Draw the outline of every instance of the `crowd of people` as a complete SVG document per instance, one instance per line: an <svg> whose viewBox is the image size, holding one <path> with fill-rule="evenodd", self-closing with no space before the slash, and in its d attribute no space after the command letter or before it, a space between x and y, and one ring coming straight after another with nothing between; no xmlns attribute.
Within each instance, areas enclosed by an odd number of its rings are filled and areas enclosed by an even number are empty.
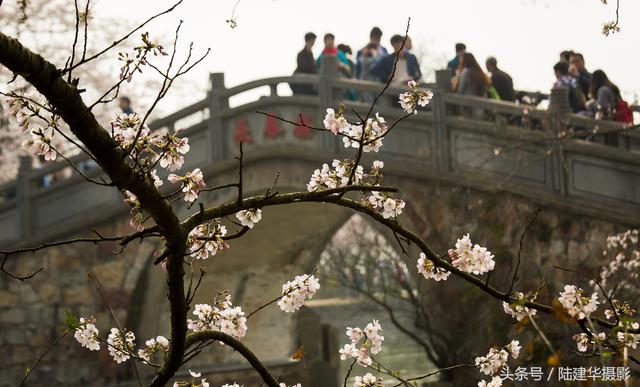
<svg viewBox="0 0 640 387"><path fill-rule="evenodd" d="M382 44L382 30L375 26L370 32L368 43L357 52L354 59L351 47L345 44L337 44L334 34L328 33L323 37L324 48L318 58L314 58L312 50L316 40L316 35L310 32L305 35L305 47L298 53L295 74L316 74L324 57L331 55L337 58L339 76L371 81L386 82L394 74L391 85L403 85L412 80L420 82L422 76L417 57L411 53L412 47L411 38L396 34L391 37L390 42L393 51L389 52ZM584 56L580 53L572 51L561 51L559 60L553 67L556 80L552 87L568 89L570 107L572 112L597 118L629 123L633 123L633 111L620 95L620 90L607 76L603 70L597 70L592 73L586 69ZM452 74L451 91L461 94L511 102L523 101L514 89L512 77L500 68L496 57L488 57L485 62L486 73L472 53L468 52L465 44L458 42L455 46L455 57L448 62L447 67ZM314 85L291 84L293 94L315 94ZM347 91L344 97L348 99L360 99L369 103L373 95L357 95L352 91ZM398 61L394 71L396 56Z"/></svg>

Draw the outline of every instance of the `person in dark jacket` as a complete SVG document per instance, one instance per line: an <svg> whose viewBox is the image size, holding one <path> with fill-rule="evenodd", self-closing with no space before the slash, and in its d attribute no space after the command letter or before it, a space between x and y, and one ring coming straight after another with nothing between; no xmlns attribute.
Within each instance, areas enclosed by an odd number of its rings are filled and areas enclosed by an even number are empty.
<svg viewBox="0 0 640 387"><path fill-rule="evenodd" d="M584 58L582 54L578 53L572 53L570 57L569 64L569 71L571 75L575 78L582 91L585 96L589 95L592 74L586 70Z"/></svg>
<svg viewBox="0 0 640 387"><path fill-rule="evenodd" d="M396 69L391 85L401 85L406 84L409 80L419 81L421 77L421 73L417 58L409 52L411 46L409 37L403 47L404 37L400 35L394 35L391 39L391 44L394 50L393 54L383 57L373 65L370 70L370 74L376 77L382 82L386 83L393 74L394 65L397 56L398 60Z"/></svg>
<svg viewBox="0 0 640 387"><path fill-rule="evenodd" d="M486 61L486 68L491 76L491 84L495 89L501 100L515 103L516 97L511 76L497 67L497 61L495 57L489 57Z"/></svg>
<svg viewBox="0 0 640 387"><path fill-rule="evenodd" d="M313 32L309 32L304 35L305 43L305 47L297 54L297 66L293 74L316 74L316 65L312 50L314 43L315 45L316 36ZM316 94L316 92L313 85L307 84L290 84L293 94Z"/></svg>
<svg viewBox="0 0 640 387"><path fill-rule="evenodd" d="M447 67L447 68L451 71L452 75L456 75L456 71L458 70L459 64L463 55L466 53L466 45L463 43L456 43L455 48L456 55L453 59L448 62Z"/></svg>
<svg viewBox="0 0 640 387"><path fill-rule="evenodd" d="M363 58L373 58L378 59L388 55L387 49L381 45L382 30L378 27L373 27L370 33L370 39L368 44L357 52L356 59L356 77L359 79L367 79L368 73L368 68L363 70ZM364 59L364 61L368 61L371 59Z"/></svg>

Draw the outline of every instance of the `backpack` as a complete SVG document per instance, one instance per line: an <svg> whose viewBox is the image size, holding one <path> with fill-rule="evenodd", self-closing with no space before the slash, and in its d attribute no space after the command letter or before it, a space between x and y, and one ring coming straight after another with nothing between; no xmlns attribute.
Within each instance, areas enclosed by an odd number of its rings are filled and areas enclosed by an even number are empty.
<svg viewBox="0 0 640 387"><path fill-rule="evenodd" d="M632 124L633 122L633 112L627 102L622 99L623 98L618 98L616 103L615 110L613 116L613 120L617 122L627 123Z"/></svg>
<svg viewBox="0 0 640 387"><path fill-rule="evenodd" d="M501 100L500 96L495 87L494 86L490 86L487 91L487 93L490 99L497 100Z"/></svg>

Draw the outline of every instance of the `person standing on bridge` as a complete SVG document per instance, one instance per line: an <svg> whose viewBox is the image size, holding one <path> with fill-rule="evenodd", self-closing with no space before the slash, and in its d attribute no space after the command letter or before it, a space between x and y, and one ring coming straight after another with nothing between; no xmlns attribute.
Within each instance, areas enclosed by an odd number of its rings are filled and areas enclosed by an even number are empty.
<svg viewBox="0 0 640 387"><path fill-rule="evenodd" d="M304 48L297 54L297 66L293 74L316 74L316 70L315 61L312 50L316 40L316 36L313 32L309 32L304 35L305 44ZM318 94L313 85L309 84L290 84L293 94L312 94Z"/></svg>
<svg viewBox="0 0 640 387"><path fill-rule="evenodd" d="M370 33L369 43L357 52L356 59L356 76L358 79L369 80L369 67L371 66L372 62L388 55L387 49L381 45L382 30L378 27L373 27Z"/></svg>
<svg viewBox="0 0 640 387"><path fill-rule="evenodd" d="M501 100L511 102L515 102L516 98L512 79L510 75L498 68L496 57L489 57L486 61L486 68L490 75L491 80L491 84L495 89Z"/></svg>
<svg viewBox="0 0 640 387"><path fill-rule="evenodd" d="M462 57L458 69L458 75L453 80L452 85L452 89L459 94L482 97L486 96L489 86L489 80L476 60L473 54L469 53L465 53Z"/></svg>
<svg viewBox="0 0 640 387"><path fill-rule="evenodd" d="M450 71L451 71L452 75L457 75L456 73L459 67L459 65L463 55L466 53L466 45L463 43L456 43L455 45L455 49L456 55L453 59L448 62L447 67Z"/></svg>
<svg viewBox="0 0 640 387"><path fill-rule="evenodd" d="M338 50L335 44L335 37L332 33L327 33L324 37L324 44L325 46L321 54L318 58L316 63L316 67L319 68L322 62L322 58L326 56L337 56L338 73L343 74L350 74L349 61L344 52Z"/></svg>
<svg viewBox="0 0 640 387"><path fill-rule="evenodd" d="M569 62L569 72L576 80L581 89L584 96L590 95L589 94L592 74L586 70L584 58L582 54L575 52L571 54Z"/></svg>
<svg viewBox="0 0 640 387"><path fill-rule="evenodd" d="M382 82L386 83L393 74L393 79L390 85L399 86L404 86L409 80L419 81L421 77L421 72L417 58L408 51L411 49L411 41L409 37L405 39L402 35L395 34L390 41L394 50L394 54L383 57L373 65L369 73L376 77ZM396 57L398 58L395 73L393 73Z"/></svg>

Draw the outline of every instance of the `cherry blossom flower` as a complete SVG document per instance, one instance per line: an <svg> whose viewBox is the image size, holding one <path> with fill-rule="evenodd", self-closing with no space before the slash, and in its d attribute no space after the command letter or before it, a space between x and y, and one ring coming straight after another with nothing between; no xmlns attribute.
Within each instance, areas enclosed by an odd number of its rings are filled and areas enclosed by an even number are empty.
<svg viewBox="0 0 640 387"><path fill-rule="evenodd" d="M154 339L153 337L145 342L145 348L138 350L138 357L142 359L144 363L149 364L150 358L154 355L159 351L167 352L169 347L169 341L163 336L158 336Z"/></svg>
<svg viewBox="0 0 640 387"><path fill-rule="evenodd" d="M401 214L405 206L405 202L400 199L396 199L389 196L385 193L383 193L376 191L372 191L369 196L365 197L364 204L368 204L372 209L382 215L385 219L392 218L396 217Z"/></svg>
<svg viewBox="0 0 640 387"><path fill-rule="evenodd" d="M90 318L86 319L83 317L78 320L80 324L75 330L74 337L81 345L83 347L87 348L92 351L96 351L100 349L100 343L98 339L99 330L94 325L96 319Z"/></svg>
<svg viewBox="0 0 640 387"><path fill-rule="evenodd" d="M370 355L379 353L382 349L382 343L385 337L380 334L382 330L378 320L374 320L370 323L368 323L364 329L348 327L346 333L350 340L350 343L344 345L339 351L341 360L354 359L361 365L368 366L372 364L372 359ZM358 344L362 344L358 349Z"/></svg>
<svg viewBox="0 0 640 387"><path fill-rule="evenodd" d="M327 113L323 122L325 128L335 134L342 133L346 131L349 127L349 124L342 114L343 108L339 109L337 115L333 108L329 108L325 111Z"/></svg>
<svg viewBox="0 0 640 387"><path fill-rule="evenodd" d="M54 161L57 157L57 153L51 145L52 139L46 136L41 129L31 131L31 139L22 142L22 148L27 151L32 150L34 154L39 156L43 156L44 160L49 161Z"/></svg>
<svg viewBox="0 0 640 387"><path fill-rule="evenodd" d="M478 274L482 274L490 271L494 269L495 263L493 259L493 254L484 247L482 247L477 244L473 245L469 237L469 234L465 234L462 238L458 239L455 245L455 249L450 249L449 254L452 260L452 264L461 270L469 273Z"/></svg>
<svg viewBox="0 0 640 387"><path fill-rule="evenodd" d="M521 347L518 340L512 340L511 342L502 348L492 347L487 355L478 357L475 358L475 363L479 368L481 372L487 375L493 375L500 371L507 363L510 353L514 360L519 356L519 354Z"/></svg>
<svg viewBox="0 0 640 387"><path fill-rule="evenodd" d="M181 182L183 186L182 187L182 191L184 194L184 200L187 202L191 202L195 201L198 197L199 193L206 185L203 178L203 174L200 168L195 168L192 172L188 172L184 177L174 174L170 174L167 179L174 184Z"/></svg>
<svg viewBox="0 0 640 387"><path fill-rule="evenodd" d="M323 164L322 168L315 170L307 186L308 191L312 192L335 188L347 185L350 176L353 170L353 162L349 160L339 161L341 160L334 159L332 163L333 170L327 163ZM362 180L364 176L364 171L362 166L357 166L352 180L352 184L359 184Z"/></svg>
<svg viewBox="0 0 640 387"><path fill-rule="evenodd" d="M403 110L408 113L412 113L417 114L417 106L426 106L432 98L434 94L430 91L419 90L417 82L412 80L408 82L408 86L410 87L411 91L403 93L399 95L399 102Z"/></svg>
<svg viewBox="0 0 640 387"><path fill-rule="evenodd" d="M566 285L563 292L560 293L560 297L558 299L561 304L567 311L571 317L576 317L579 319L584 319L594 312L595 312L599 303L597 299L597 293L593 293L590 298L583 296L584 290L573 285Z"/></svg>
<svg viewBox="0 0 640 387"><path fill-rule="evenodd" d="M220 387L242 387L239 384L234 382L233 384L225 384Z"/></svg>
<svg viewBox="0 0 640 387"><path fill-rule="evenodd" d="M254 209L250 210L242 210L236 213L236 217L240 222L241 225L246 227L253 228L255 224L259 222L262 218L261 209Z"/></svg>
<svg viewBox="0 0 640 387"><path fill-rule="evenodd" d="M319 288L320 288L319 279L312 275L297 275L295 279L282 285L282 296L278 303L279 307L284 311L288 313L292 313L298 310L304 303L306 299L311 299Z"/></svg>
<svg viewBox="0 0 640 387"><path fill-rule="evenodd" d="M131 216L129 224L138 231L142 231L144 228L144 214L143 216L141 205L137 198L134 194L130 192L125 190L123 193L125 197L124 202L131 206L130 214Z"/></svg>
<svg viewBox="0 0 640 387"><path fill-rule="evenodd" d="M345 137L343 137L343 143L346 149L350 147L357 149L360 147L360 141L363 145L362 150L364 152L378 152L382 145L382 139L388 128L385 119L377 113L374 118L369 118L363 128L362 122L361 124L348 126L345 132Z"/></svg>
<svg viewBox="0 0 640 387"><path fill-rule="evenodd" d="M189 250L190 256L196 259L204 259L216 255L218 251L228 248L228 244L223 239L227 232L226 226L220 224L218 220L213 220L211 223L199 225L190 232L187 238L187 243Z"/></svg>
<svg viewBox="0 0 640 387"><path fill-rule="evenodd" d="M478 383L478 387L498 387L502 386L502 379L498 376L494 376L491 381L487 383L486 381L482 380Z"/></svg>
<svg viewBox="0 0 640 387"><path fill-rule="evenodd" d="M514 359L518 359L521 348L519 341L515 340L512 340L510 344L509 344L505 347L510 354L511 354Z"/></svg>
<svg viewBox="0 0 640 387"><path fill-rule="evenodd" d="M516 300L511 303L503 302L503 308L506 314L507 314L514 318L518 321L522 321L526 317L535 315L537 312L537 310L528 308L529 307L524 306L525 302L530 301L534 301L536 297L535 295L527 299L522 292L516 292L515 295Z"/></svg>
<svg viewBox="0 0 640 387"><path fill-rule="evenodd" d="M157 174L157 173L156 169L153 169L150 173L150 175L153 181L154 185L154 186L158 187L163 185L163 181L162 180Z"/></svg>
<svg viewBox="0 0 640 387"><path fill-rule="evenodd" d="M174 171L180 169L184 163L184 159L183 155L187 153L190 149L188 142L188 138L182 138L175 136L181 132L177 130L176 135L166 134L161 140L156 143L161 149L159 160L160 165L162 168L166 168L170 171Z"/></svg>
<svg viewBox="0 0 640 387"><path fill-rule="evenodd" d="M624 346L629 348L636 349L640 340L640 334L628 332L631 330L637 331L640 327L640 323L639 323L633 319L629 319L628 317L624 317L618 324L618 330L616 334L616 338L620 344Z"/></svg>
<svg viewBox="0 0 640 387"><path fill-rule="evenodd" d="M431 260L427 259L425 253L421 252L419 257L417 266L418 272L422 274L426 279L433 279L436 281L443 281L447 279L451 273L451 272L436 266Z"/></svg>
<svg viewBox="0 0 640 387"><path fill-rule="evenodd" d="M135 338L134 333L126 330L121 331L117 328L112 328L107 340L108 344L109 353L118 364L124 362L130 358L130 354L133 350L135 346L134 342Z"/></svg>
<svg viewBox="0 0 640 387"><path fill-rule="evenodd" d="M575 335L571 338L576 342L577 349L581 352L585 352L588 350L588 346L592 345L594 349L601 343L605 342L606 338L606 334L603 332L598 333L595 335L591 335L583 332Z"/></svg>
<svg viewBox="0 0 640 387"><path fill-rule="evenodd" d="M353 387L382 387L382 380L376 377L372 374L368 373L363 376L356 376L354 382Z"/></svg>
<svg viewBox="0 0 640 387"><path fill-rule="evenodd" d="M226 295L220 302L216 301L214 306L206 304L196 304L194 308L193 314L199 318L196 320L188 319L188 329L197 332L207 330L216 330L230 335L238 339L240 339L246 335L247 330L245 313L238 307L233 307L230 300L230 295Z"/></svg>

